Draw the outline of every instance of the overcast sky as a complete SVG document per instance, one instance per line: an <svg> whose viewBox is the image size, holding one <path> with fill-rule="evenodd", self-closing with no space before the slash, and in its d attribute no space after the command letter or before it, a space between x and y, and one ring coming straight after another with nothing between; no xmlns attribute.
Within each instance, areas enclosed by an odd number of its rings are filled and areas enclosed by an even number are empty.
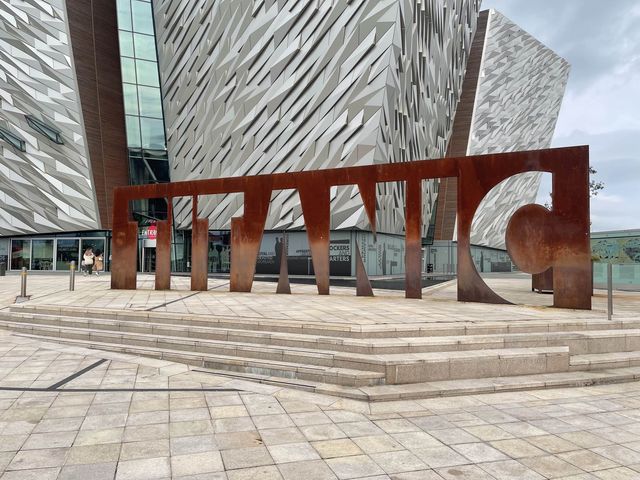
<svg viewBox="0 0 640 480"><path fill-rule="evenodd" d="M605 189L591 201L592 231L627 229L640 229L640 0L516 0L482 0L482 9L495 8L566 59L572 66L566 93L557 126L553 146L590 145L591 164L598 172L595 178L605 182ZM539 198L546 195L551 186L543 185Z"/></svg>

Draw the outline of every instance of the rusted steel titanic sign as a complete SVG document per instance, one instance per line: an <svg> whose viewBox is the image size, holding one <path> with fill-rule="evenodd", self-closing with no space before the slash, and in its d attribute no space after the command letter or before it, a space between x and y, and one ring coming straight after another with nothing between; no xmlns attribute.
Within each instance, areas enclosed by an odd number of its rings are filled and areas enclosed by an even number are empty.
<svg viewBox="0 0 640 480"><path fill-rule="evenodd" d="M575 147L343 168L124 187L116 188L114 193L111 288L116 289L136 289L137 222L130 221L129 202L136 199L166 198L169 206L168 220L157 222L156 272L155 287L160 290L170 288L171 205L174 198L187 196L193 199L191 290L207 290L208 218L197 218L198 196L241 192L244 196L244 215L232 220L230 291L250 292L272 192L276 190L297 189L300 197L319 294L329 294L330 189L334 186L357 185L372 229L376 229L376 184L382 182L405 182L406 298L421 298L421 281L422 179L458 177L457 233L458 249L458 300L488 303L509 303L490 289L477 272L470 251L470 234L473 217L482 199L495 185L516 174L535 171L552 173L553 205L551 211L540 205L526 205L515 212L507 227L506 244L513 261L525 273L540 273L553 266L554 307L591 309L591 278L589 230L588 146ZM371 294L360 256L357 251L358 295Z"/></svg>

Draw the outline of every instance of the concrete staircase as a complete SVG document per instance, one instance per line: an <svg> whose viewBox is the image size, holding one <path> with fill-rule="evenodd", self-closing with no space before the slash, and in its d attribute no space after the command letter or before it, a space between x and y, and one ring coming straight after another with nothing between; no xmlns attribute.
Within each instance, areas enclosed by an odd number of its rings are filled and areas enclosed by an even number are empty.
<svg viewBox="0 0 640 480"><path fill-rule="evenodd" d="M537 320L466 323L429 322L398 324L356 325L337 323L187 315L140 311L117 311L22 304L0 312L0 326L21 335L79 346L159 358L191 365L205 371L274 384L285 383L299 388L367 400L420 397L594 383L629 380L640 376L640 319L610 322L603 320Z"/></svg>

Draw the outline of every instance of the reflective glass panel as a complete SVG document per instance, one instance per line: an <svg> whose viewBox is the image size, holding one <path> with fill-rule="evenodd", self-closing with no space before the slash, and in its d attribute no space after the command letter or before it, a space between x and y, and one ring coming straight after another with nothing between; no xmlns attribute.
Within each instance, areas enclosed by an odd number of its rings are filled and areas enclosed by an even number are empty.
<svg viewBox="0 0 640 480"><path fill-rule="evenodd" d="M133 22L134 31L151 35L155 34L154 33L153 16L151 6L151 4L143 2L137 0L133 0L132 4Z"/></svg>
<svg viewBox="0 0 640 480"><path fill-rule="evenodd" d="M119 29L124 30L132 30L131 11L130 0L117 0L118 26Z"/></svg>
<svg viewBox="0 0 640 480"><path fill-rule="evenodd" d="M121 61L122 79L125 82L132 83L136 83L136 77L135 60L131 58L121 57Z"/></svg>
<svg viewBox="0 0 640 480"><path fill-rule="evenodd" d="M142 143L143 148L156 148L161 149L165 148L164 124L162 120L147 118L141 118L140 121L141 125Z"/></svg>
<svg viewBox="0 0 640 480"><path fill-rule="evenodd" d="M139 117L137 117L126 115L126 126L128 145L129 147L140 148L141 146L141 141L140 126Z"/></svg>
<svg viewBox="0 0 640 480"><path fill-rule="evenodd" d="M148 60L156 61L156 53L155 38L152 36L142 34L134 33L135 49L136 58Z"/></svg>
<svg viewBox="0 0 640 480"><path fill-rule="evenodd" d="M152 87L140 86L138 88L139 95L140 113L141 116L146 116L156 118L162 118L162 111L160 89Z"/></svg>
<svg viewBox="0 0 640 480"><path fill-rule="evenodd" d="M154 62L143 60L136 60L137 82L142 85L146 85L158 87L159 83L157 66L158 65Z"/></svg>
<svg viewBox="0 0 640 480"><path fill-rule="evenodd" d="M31 270L53 270L53 265L54 239L34 239L32 242L32 261Z"/></svg>
<svg viewBox="0 0 640 480"><path fill-rule="evenodd" d="M0 264L4 264L5 269L9 269L8 263L9 241L8 239L4 239L0 238Z"/></svg>
<svg viewBox="0 0 640 480"><path fill-rule="evenodd" d="M120 30L119 32L119 36L120 52L121 56L133 57L134 55L133 38L132 33Z"/></svg>
<svg viewBox="0 0 640 480"><path fill-rule="evenodd" d="M11 269L15 270L19 270L25 267L28 269L30 268L30 240L11 240Z"/></svg>
<svg viewBox="0 0 640 480"><path fill-rule="evenodd" d="M75 261L78 269L80 265L79 258L79 239L57 239L56 266L56 270L69 270L71 261Z"/></svg>
<svg viewBox="0 0 640 480"><path fill-rule="evenodd" d="M124 103L125 109L125 113L128 115L139 115L138 104L138 97L137 86L132 84L123 84Z"/></svg>

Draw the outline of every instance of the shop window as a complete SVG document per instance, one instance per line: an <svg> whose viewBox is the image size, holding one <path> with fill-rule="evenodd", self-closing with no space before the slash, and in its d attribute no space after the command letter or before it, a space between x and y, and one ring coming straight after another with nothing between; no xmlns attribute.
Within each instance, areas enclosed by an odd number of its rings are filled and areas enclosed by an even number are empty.
<svg viewBox="0 0 640 480"><path fill-rule="evenodd" d="M69 270L70 268L71 261L76 261L76 266L80 265L79 258L79 239L57 239L56 260L57 258L56 267L57 270Z"/></svg>
<svg viewBox="0 0 640 480"><path fill-rule="evenodd" d="M11 241L11 270L20 270L25 266L28 270L30 267L30 256L31 244L30 240L15 240L15 239Z"/></svg>
<svg viewBox="0 0 640 480"><path fill-rule="evenodd" d="M31 254L32 260L31 270L53 270L54 260L53 256L54 248L54 239L34 239L32 242L32 250Z"/></svg>

